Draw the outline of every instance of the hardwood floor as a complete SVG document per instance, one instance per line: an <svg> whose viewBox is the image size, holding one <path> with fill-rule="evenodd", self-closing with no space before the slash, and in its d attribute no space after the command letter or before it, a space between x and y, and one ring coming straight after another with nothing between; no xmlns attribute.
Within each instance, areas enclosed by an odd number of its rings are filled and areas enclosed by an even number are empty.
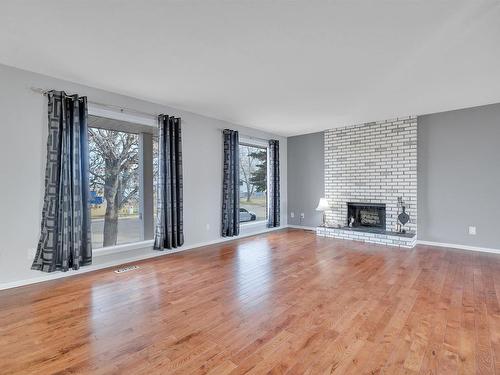
<svg viewBox="0 0 500 375"><path fill-rule="evenodd" d="M0 374L42 374L75 373L102 374L321 374L325 373L348 374L378 373L391 374L486 374L500 372L500 303L500 256L419 246L414 251L317 237L311 232L289 229L136 263L141 269L118 275L111 269L0 292Z"/></svg>

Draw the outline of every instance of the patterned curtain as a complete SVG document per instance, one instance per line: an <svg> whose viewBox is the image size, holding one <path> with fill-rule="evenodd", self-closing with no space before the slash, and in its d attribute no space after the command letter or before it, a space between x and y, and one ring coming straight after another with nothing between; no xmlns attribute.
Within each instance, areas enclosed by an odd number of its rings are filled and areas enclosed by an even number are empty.
<svg viewBox="0 0 500 375"><path fill-rule="evenodd" d="M41 233L32 269L47 272L52 272L56 270L66 271L71 268L76 270L81 266L92 264L92 256L89 204L88 149L87 118L87 98L51 90L48 94L48 126L47 157L45 179L45 192L41 225Z"/></svg>
<svg viewBox="0 0 500 375"><path fill-rule="evenodd" d="M280 185L279 162L279 140L269 140L269 182L268 205L268 227L280 227Z"/></svg>
<svg viewBox="0 0 500 375"><path fill-rule="evenodd" d="M183 225L183 181L182 158L181 119L161 114L158 117L159 173L158 177L157 194L157 219L154 242L154 248L158 250L170 249L182 246L184 242Z"/></svg>
<svg viewBox="0 0 500 375"><path fill-rule="evenodd" d="M222 214L222 236L225 237L237 236L239 233L239 186L239 135L237 131L226 129L223 132L224 151L223 168Z"/></svg>

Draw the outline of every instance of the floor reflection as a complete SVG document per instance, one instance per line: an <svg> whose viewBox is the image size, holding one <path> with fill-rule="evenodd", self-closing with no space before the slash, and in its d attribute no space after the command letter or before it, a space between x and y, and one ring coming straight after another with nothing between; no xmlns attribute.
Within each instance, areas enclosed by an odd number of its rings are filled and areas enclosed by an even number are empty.
<svg viewBox="0 0 500 375"><path fill-rule="evenodd" d="M271 245L267 239L243 243L239 245L236 252L235 273L235 277L237 293L242 311L249 310L258 305L267 302L271 295L271 289L273 277L272 260L272 249Z"/></svg>
<svg viewBox="0 0 500 375"><path fill-rule="evenodd" d="M93 285L91 289L90 308L91 313L89 318L93 340L92 349L95 355L113 351L119 351L122 342L145 327L158 323L161 319L160 315L153 313L158 311L162 301L161 284L157 279L156 272L147 271L147 276L141 273L140 269L135 273L117 275L107 283Z"/></svg>

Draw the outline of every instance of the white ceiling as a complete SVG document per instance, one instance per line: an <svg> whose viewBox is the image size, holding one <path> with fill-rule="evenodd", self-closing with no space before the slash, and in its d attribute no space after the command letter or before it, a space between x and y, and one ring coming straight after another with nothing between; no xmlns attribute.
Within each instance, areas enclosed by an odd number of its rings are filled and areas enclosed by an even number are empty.
<svg viewBox="0 0 500 375"><path fill-rule="evenodd" d="M282 1L225 1L221 0L179 1L132 1L2 0L0 4L0 62L9 65L175 107L284 135L307 133L334 127L413 114L421 114L491 103L500 102L500 1L453 0L449 1Z"/></svg>

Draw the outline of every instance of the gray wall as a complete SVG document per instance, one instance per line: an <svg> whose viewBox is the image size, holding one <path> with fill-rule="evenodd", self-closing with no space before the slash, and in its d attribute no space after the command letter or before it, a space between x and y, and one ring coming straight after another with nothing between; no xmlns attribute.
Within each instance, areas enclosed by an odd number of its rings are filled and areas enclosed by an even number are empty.
<svg viewBox="0 0 500 375"><path fill-rule="evenodd" d="M418 233L419 240L476 246L500 249L500 228L499 224L500 202L500 104L484 106L421 116L418 119ZM472 236L467 233L469 225L477 226L477 235Z"/></svg>
<svg viewBox="0 0 500 375"><path fill-rule="evenodd" d="M292 137L288 137L288 188L288 207L288 223L292 225L300 225L314 227L320 224L322 220L322 213L315 211L319 198L324 197L324 133L316 133ZM305 214L304 220L300 220L300 212ZM295 212L295 218L290 217L291 212Z"/></svg>
<svg viewBox="0 0 500 375"><path fill-rule="evenodd" d="M418 240L500 249L500 233L498 215L500 211L500 104L490 105L427 115L418 116ZM314 211L318 198L324 195L324 153L323 132L288 138L288 222L295 225L316 226L321 222L321 215ZM468 226L476 226L478 233L474 236L468 234ZM300 212L305 212L305 220L301 223L299 219ZM295 218L290 218L290 212L295 212Z"/></svg>
<svg viewBox="0 0 500 375"><path fill-rule="evenodd" d="M182 117L183 127L184 211L185 246L197 245L220 239L222 167L222 142L221 129L228 127L238 130L244 135L268 139L273 138L280 140L281 206L281 224L286 226L287 200L287 145L286 138L173 108L136 99L5 66L0 64L0 122L1 126L0 145L0 284L38 278L43 274L30 269L40 230L40 216L43 197L47 126L47 100L41 94L30 91L30 87L51 88L87 95L91 101L132 108L150 113L165 113ZM142 252L131 252L95 257L93 265L154 252L148 249ZM242 234L266 230L265 223L241 229Z"/></svg>

